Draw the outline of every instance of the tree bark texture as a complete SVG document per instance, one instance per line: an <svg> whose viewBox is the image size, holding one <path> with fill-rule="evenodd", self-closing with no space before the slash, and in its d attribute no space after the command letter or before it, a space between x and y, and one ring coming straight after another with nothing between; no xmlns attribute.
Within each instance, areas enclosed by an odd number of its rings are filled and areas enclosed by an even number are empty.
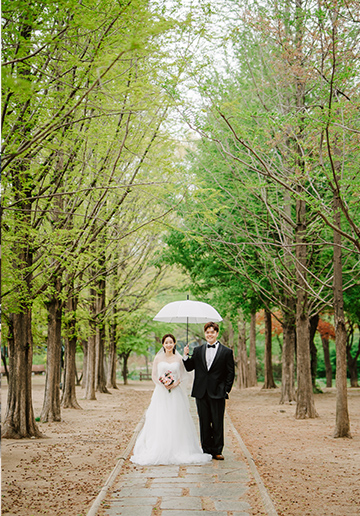
<svg viewBox="0 0 360 516"><path fill-rule="evenodd" d="M272 329L271 312L265 308L264 314L265 328L265 346L264 369L265 367L264 376L264 384L262 389L268 389L277 388L273 377L272 358Z"/></svg>
<svg viewBox="0 0 360 516"><path fill-rule="evenodd" d="M359 387L358 380L358 370L357 365L358 359L360 355L360 336L359 339L357 349L354 356L351 352L353 346L354 340L355 326L352 321L347 320L347 342L346 346L347 360L347 364L348 370L350 377L350 387L355 388Z"/></svg>
<svg viewBox="0 0 360 516"><path fill-rule="evenodd" d="M351 388L357 388L359 387L358 378L358 371L357 364L358 358L360 354L360 343L359 341L358 350L355 355L356 356L352 356L351 352L351 348L347 348L347 360L348 368L350 376L350 384Z"/></svg>
<svg viewBox="0 0 360 516"><path fill-rule="evenodd" d="M85 399L94 400L96 399L95 391L96 377L96 329L97 331L96 322L96 291L92 288L90 289L91 303L91 311L89 323L90 329L90 334L88 339L87 352L86 386L85 389Z"/></svg>
<svg viewBox="0 0 360 516"><path fill-rule="evenodd" d="M105 334L104 313L106 301L105 296L105 292L106 284L104 268L105 261L105 257L102 252L99 264L103 271L103 273L98 281L96 299L96 320L97 324L96 333L96 372L95 389L100 392L110 394L106 386L106 378L104 366L105 340Z"/></svg>
<svg viewBox="0 0 360 516"><path fill-rule="evenodd" d="M341 236L340 233L334 230L334 278L333 282L334 298L334 314L335 332L336 354L336 419L335 428L333 436L336 438L345 437L351 437L350 430L350 422L348 410L347 389L347 374L346 351L347 335L345 323L343 296L342 261ZM334 218L336 226L341 229L340 201L335 193L334 200Z"/></svg>
<svg viewBox="0 0 360 516"><path fill-rule="evenodd" d="M295 233L296 249L296 269L297 291L296 314L296 333L297 355L297 394L296 419L314 418L317 417L314 402L311 373L310 348L309 344L310 340L310 325L308 311L308 304L306 278L307 251L306 240L306 208L305 203L302 199L298 198L296 204L296 221L297 221Z"/></svg>
<svg viewBox="0 0 360 516"><path fill-rule="evenodd" d="M83 339L82 341L83 355L83 361L82 380L81 387L84 389L86 389L87 372L87 367L88 347L88 341L87 339Z"/></svg>
<svg viewBox="0 0 360 516"><path fill-rule="evenodd" d="M17 208L15 214L15 234L17 234L17 241L12 245L13 258L17 268L16 272L21 285L18 291L17 308L16 313L10 315L12 327L12 336L9 340L9 381L7 407L2 432L4 438L18 438L41 437L42 435L35 422L32 403L32 388L31 384L33 344L31 321L32 317L31 308L31 289L32 279L31 268L33 263L31 230L32 188L33 183L28 161L20 160L15 160L11 172L11 181ZM15 130L19 132L17 136L20 140L31 128L31 123L25 123L26 115L30 108L30 97L21 101L17 107L19 115L17 126ZM30 42L32 34L32 26L22 18L19 30L23 41ZM31 72L29 67L21 61L16 65L18 78L28 80ZM30 52L31 47L28 43L18 49L17 58L23 57Z"/></svg>
<svg viewBox="0 0 360 516"><path fill-rule="evenodd" d="M116 376L117 357L116 352L116 322L114 317L109 326L109 344L108 365L107 378L107 382L106 386L109 388L118 389L116 381L117 381Z"/></svg>
<svg viewBox="0 0 360 516"><path fill-rule="evenodd" d="M110 394L106 386L106 379L104 363L105 331L105 326L97 324L96 333L96 380L95 382L96 390L103 393Z"/></svg>
<svg viewBox="0 0 360 516"><path fill-rule="evenodd" d="M31 308L27 308L20 312L12 315L13 325L13 338L9 339L9 380L7 406L2 433L3 438L15 439L37 437L43 437L36 424L33 410L32 399L32 384L31 380L32 370L32 340L31 317Z"/></svg>
<svg viewBox="0 0 360 516"><path fill-rule="evenodd" d="M294 234L293 228L289 221L293 219L292 211L293 201L289 191L286 187L283 192L284 206L284 213L288 216L283 218L282 224L284 239L284 260L288 274L286 277L289 288L284 290L283 302L286 307L282 312L283 326L282 370L282 376L280 404L290 403L296 400L295 383L295 352L296 330L296 300L292 292L294 270L294 258L293 254Z"/></svg>
<svg viewBox="0 0 360 516"><path fill-rule="evenodd" d="M318 364L317 349L314 340L317 327L319 320L319 315L317 314L310 318L310 347L311 365L311 369L312 381L313 389L316 390L317 362Z"/></svg>
<svg viewBox="0 0 360 516"><path fill-rule="evenodd" d="M85 394L85 399L92 400L96 400L95 389L96 363L96 326L94 323L90 323L90 328L91 334L88 339L88 343L87 362L86 379Z"/></svg>
<svg viewBox="0 0 360 516"><path fill-rule="evenodd" d="M8 385L9 383L9 374L8 367L6 359L6 349L4 345L2 348L1 346L1 357L4 367L4 371L7 379Z"/></svg>
<svg viewBox="0 0 360 516"><path fill-rule="evenodd" d="M76 325L76 310L77 300L70 296L66 305L67 316L68 315L67 319L65 357L64 380L63 394L61 402L61 406L64 408L68 408L81 409L76 397L76 348L77 344Z"/></svg>
<svg viewBox="0 0 360 516"><path fill-rule="evenodd" d="M131 351L127 351L129 352L125 352L121 353L121 357L123 361L122 364L122 373L124 384L124 385L128 385L128 368L127 363L128 365L128 359L130 355Z"/></svg>
<svg viewBox="0 0 360 516"><path fill-rule="evenodd" d="M61 277L55 277L53 295L47 304L48 314L47 358L46 375L45 390L43 406L40 418L41 422L61 421L60 392L61 370L61 333L62 311L63 306L59 296L61 291Z"/></svg>
<svg viewBox="0 0 360 516"><path fill-rule="evenodd" d="M322 344L324 356L325 369L326 373L326 387L332 387L332 369L330 357L329 344L329 339L325 337L322 337L321 340L322 340Z"/></svg>
<svg viewBox="0 0 360 516"><path fill-rule="evenodd" d="M237 384L238 388L242 389L248 387L248 359L246 347L246 325L245 320L241 320L238 324L238 346L237 367L238 371Z"/></svg>
<svg viewBox="0 0 360 516"><path fill-rule="evenodd" d="M249 358L249 377L248 386L253 387L257 385L256 359L256 312L251 313L250 328L250 335Z"/></svg>
<svg viewBox="0 0 360 516"><path fill-rule="evenodd" d="M296 400L295 385L295 366L294 362L295 356L295 342L296 334L295 315L284 311L283 316L283 338L282 361L282 378L281 391L280 404L290 403Z"/></svg>

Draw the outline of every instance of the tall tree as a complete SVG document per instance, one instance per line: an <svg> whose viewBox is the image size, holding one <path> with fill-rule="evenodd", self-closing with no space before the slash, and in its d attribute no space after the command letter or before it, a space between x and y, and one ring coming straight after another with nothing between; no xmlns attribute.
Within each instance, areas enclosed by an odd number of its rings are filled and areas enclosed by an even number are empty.
<svg viewBox="0 0 360 516"><path fill-rule="evenodd" d="M264 312L265 332L265 354L264 352L265 375L263 389L268 389L277 388L273 377L272 358L272 323L271 312L266 308Z"/></svg>
<svg viewBox="0 0 360 516"><path fill-rule="evenodd" d="M76 284L81 274L85 283L89 278L84 273L92 264L92 243L114 223L114 216L132 193L131 187L149 185L149 171L152 165L162 180L173 172L162 150L156 160L150 161L152 148L163 136L159 128L166 117L167 106L159 85L160 65L163 55L160 51L165 35L181 25L157 9L150 9L146 2L91 2L84 6L72 0L26 5L22 1L4 2L4 98L2 115L3 125L4 216L3 225L6 229L6 275L3 307L9 321L14 318L13 344L10 377L26 396L25 407L31 407L30 381L32 356L31 319L31 303L40 295L47 294L49 299L49 366L42 420L56 420L60 418L58 365L60 308L55 304L67 302L63 274L67 271L66 280ZM25 436L20 429L30 427L30 434L38 435L31 409L22 410L19 424L15 423L19 391L9 388L8 416L4 431L5 436L19 432L19 437ZM56 214L56 223L51 232L50 213ZM24 364L21 349L28 349ZM77 285L77 289L86 289L87 285ZM130 232L137 229L136 220ZM26 387L20 383L26 378Z"/></svg>
<svg viewBox="0 0 360 516"><path fill-rule="evenodd" d="M11 255L17 269L15 288L18 295L16 301L12 306L13 314L8 316L12 323L10 330L9 349L9 386L7 406L2 433L5 438L39 437L41 435L36 424L33 412L31 386L32 356L33 351L31 306L32 302L31 288L32 282L33 248L29 244L31 238L30 225L32 206L32 176L29 164L18 159L14 161L10 180L13 186L14 198L18 206L13 221L16 237L11 243ZM28 114L31 109L31 78L30 71L26 64L26 60L31 53L31 40L33 36L34 28L33 24L38 14L36 8L32 8L22 20L17 20L17 31L19 39L24 43L16 47L12 67L18 81L28 87L27 91L21 93L12 104L17 113L16 126L18 138L26 139L31 129L31 125L26 123ZM9 101L12 95L10 91L6 95L5 106Z"/></svg>

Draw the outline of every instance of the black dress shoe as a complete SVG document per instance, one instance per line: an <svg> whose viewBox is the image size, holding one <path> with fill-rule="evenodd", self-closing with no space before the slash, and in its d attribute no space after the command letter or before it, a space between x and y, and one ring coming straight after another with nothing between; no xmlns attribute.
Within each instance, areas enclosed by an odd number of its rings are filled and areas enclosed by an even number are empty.
<svg viewBox="0 0 360 516"><path fill-rule="evenodd" d="M224 456L220 454L216 455L213 455L213 459L218 460L224 460Z"/></svg>

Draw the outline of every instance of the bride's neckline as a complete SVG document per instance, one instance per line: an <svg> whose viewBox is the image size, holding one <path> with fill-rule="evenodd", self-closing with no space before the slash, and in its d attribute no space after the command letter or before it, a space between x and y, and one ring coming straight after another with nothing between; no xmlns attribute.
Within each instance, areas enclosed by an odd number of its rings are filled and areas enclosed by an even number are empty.
<svg viewBox="0 0 360 516"><path fill-rule="evenodd" d="M160 362L165 362L169 364L172 363L178 363L179 361L175 359L176 360L168 360L164 357L165 358L160 359Z"/></svg>

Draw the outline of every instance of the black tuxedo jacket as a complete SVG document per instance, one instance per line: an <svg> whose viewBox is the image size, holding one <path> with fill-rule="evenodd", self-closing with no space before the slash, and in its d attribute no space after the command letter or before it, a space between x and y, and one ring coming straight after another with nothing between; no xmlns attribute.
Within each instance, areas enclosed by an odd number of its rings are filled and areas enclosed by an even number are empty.
<svg viewBox="0 0 360 516"><path fill-rule="evenodd" d="M194 348L192 357L184 361L184 366L187 371L195 370L195 376L191 396L200 399L208 392L209 397L215 399L228 398L228 394L232 387L235 373L233 351L220 343L219 344L215 357L209 370L207 369L206 360L206 344Z"/></svg>

